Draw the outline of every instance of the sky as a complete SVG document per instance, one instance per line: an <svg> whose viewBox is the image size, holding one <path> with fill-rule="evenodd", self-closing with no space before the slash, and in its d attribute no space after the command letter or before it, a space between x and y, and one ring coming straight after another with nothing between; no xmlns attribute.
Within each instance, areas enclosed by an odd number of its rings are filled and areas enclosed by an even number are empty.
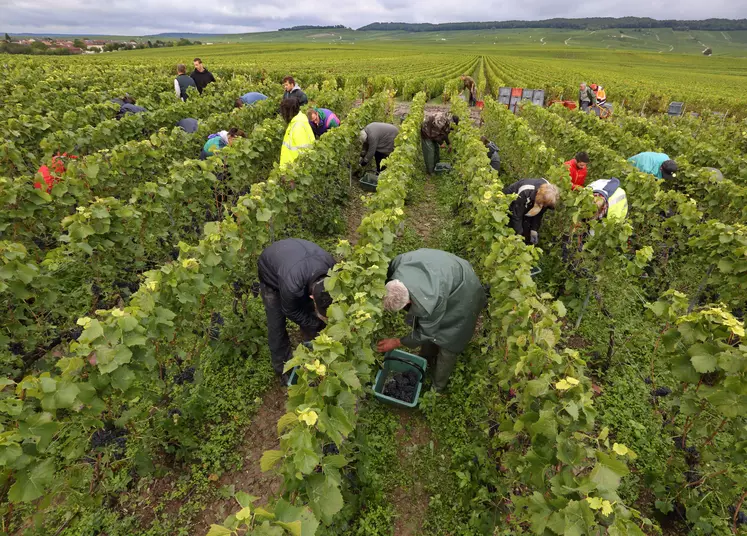
<svg viewBox="0 0 747 536"><path fill-rule="evenodd" d="M432 23L489 20L536 20L557 17L577 18L603 16L638 16L664 19L743 18L747 16L744 0L682 0L674 4L669 0L583 0L572 2L555 0L513 1L492 0L464 3L446 0L0 0L0 30L11 33L55 33L117 35L146 35L164 32L217 33L239 33L265 31L297 25L321 25L340 24L355 28L374 22L428 22Z"/></svg>

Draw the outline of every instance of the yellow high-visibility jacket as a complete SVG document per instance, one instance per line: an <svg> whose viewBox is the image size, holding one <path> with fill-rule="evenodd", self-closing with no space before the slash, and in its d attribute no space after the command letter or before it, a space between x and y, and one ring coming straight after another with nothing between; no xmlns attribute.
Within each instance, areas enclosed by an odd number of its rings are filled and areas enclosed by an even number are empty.
<svg viewBox="0 0 747 536"><path fill-rule="evenodd" d="M285 133L281 150L280 159L280 168L284 168L297 159L301 150L309 147L315 142L315 137L307 117L304 113L299 112L290 122Z"/></svg>

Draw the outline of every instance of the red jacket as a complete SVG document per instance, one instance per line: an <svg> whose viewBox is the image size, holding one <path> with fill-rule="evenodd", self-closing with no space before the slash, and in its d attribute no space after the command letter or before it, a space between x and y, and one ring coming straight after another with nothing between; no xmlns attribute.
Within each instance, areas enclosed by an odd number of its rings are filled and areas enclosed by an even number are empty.
<svg viewBox="0 0 747 536"><path fill-rule="evenodd" d="M41 174L43 179L47 186L46 191L50 193L54 185L58 183L66 169L64 159L67 158L78 158L75 156L64 153L61 155L59 154L53 157L50 166L43 164L36 172ZM41 181L34 182L34 188L38 189L42 189Z"/></svg>
<svg viewBox="0 0 747 536"><path fill-rule="evenodd" d="M571 186L573 190L583 187L584 185L587 174L587 168L579 168L575 159L572 159L564 163L569 170L572 186Z"/></svg>

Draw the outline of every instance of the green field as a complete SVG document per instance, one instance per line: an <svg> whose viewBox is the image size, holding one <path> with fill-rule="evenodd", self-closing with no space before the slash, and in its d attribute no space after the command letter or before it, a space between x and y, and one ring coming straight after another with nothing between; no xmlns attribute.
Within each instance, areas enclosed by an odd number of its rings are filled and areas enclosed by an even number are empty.
<svg viewBox="0 0 747 536"><path fill-rule="evenodd" d="M747 300L747 70L745 33L521 31L404 34L399 32L275 32L222 38L247 41L69 57L3 56L4 84L0 86L0 308L0 536L514 536L671 536L688 535L747 536L747 351L744 316ZM382 358L375 341L409 333L403 315L382 311L387 265L396 255L420 248L442 249L468 260L490 293L471 342L459 357L446 393L435 393L427 377L416 410L383 405L371 392ZM326 329L305 349L296 325L288 322L299 383L281 387L270 365L264 304L258 293L257 256L273 241L290 237L312 239L338 260L326 283L333 300ZM319 138L285 169L277 166L287 124L278 114L282 77L293 74L314 105L335 111L342 123ZM544 217L537 246L527 245L507 223L511 201L502 188L529 177L544 177L560 189L560 201ZM615 113L606 120L561 107L523 106L516 115L495 100L501 86L543 88L548 98L576 99L579 81L603 83ZM582 150L590 157L587 182L617 177L628 196L626 220L594 219L598 209L590 188L572 190L565 162ZM393 122L401 129L374 193L362 190L359 131L373 121ZM460 117L440 155L452 170L427 176L421 142L422 120L443 110ZM173 93L174 67L199 55L218 80L184 102ZM664 152L679 164L676 177L662 181L633 167L627 157L647 151ZM235 127L247 133L206 160L197 159L209 135ZM58 152L74 155L47 190L33 187ZM485 109L469 108L459 97L462 73L473 77ZM109 101L129 93L147 111L115 118L119 107ZM233 101L247 91L262 91L268 100L237 109ZM481 135L496 143L502 161L498 173L490 165ZM186 116L198 119L199 129L190 135L174 125ZM671 100L687 103L683 118L665 114ZM699 41L714 48L714 57L703 57Z"/></svg>

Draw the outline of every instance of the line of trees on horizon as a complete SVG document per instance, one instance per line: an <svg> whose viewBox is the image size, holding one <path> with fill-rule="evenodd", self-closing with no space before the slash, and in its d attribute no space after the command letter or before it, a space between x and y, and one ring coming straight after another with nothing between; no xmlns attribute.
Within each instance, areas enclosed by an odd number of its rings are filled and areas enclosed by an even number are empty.
<svg viewBox="0 0 747 536"><path fill-rule="evenodd" d="M340 24L338 25L302 25L285 28L278 29L278 31L288 31L311 30L334 29L349 29L345 26Z"/></svg>
<svg viewBox="0 0 747 536"><path fill-rule="evenodd" d="M642 17L622 17L618 18L602 17L600 18L557 18L535 21L520 21L462 22L435 24L426 23L378 22L361 27L357 31L396 31L419 32L508 29L537 28L575 29L599 30L613 28L670 28L675 31L701 30L706 31L728 31L747 30L747 19L724 19L716 18L701 20L660 20Z"/></svg>

